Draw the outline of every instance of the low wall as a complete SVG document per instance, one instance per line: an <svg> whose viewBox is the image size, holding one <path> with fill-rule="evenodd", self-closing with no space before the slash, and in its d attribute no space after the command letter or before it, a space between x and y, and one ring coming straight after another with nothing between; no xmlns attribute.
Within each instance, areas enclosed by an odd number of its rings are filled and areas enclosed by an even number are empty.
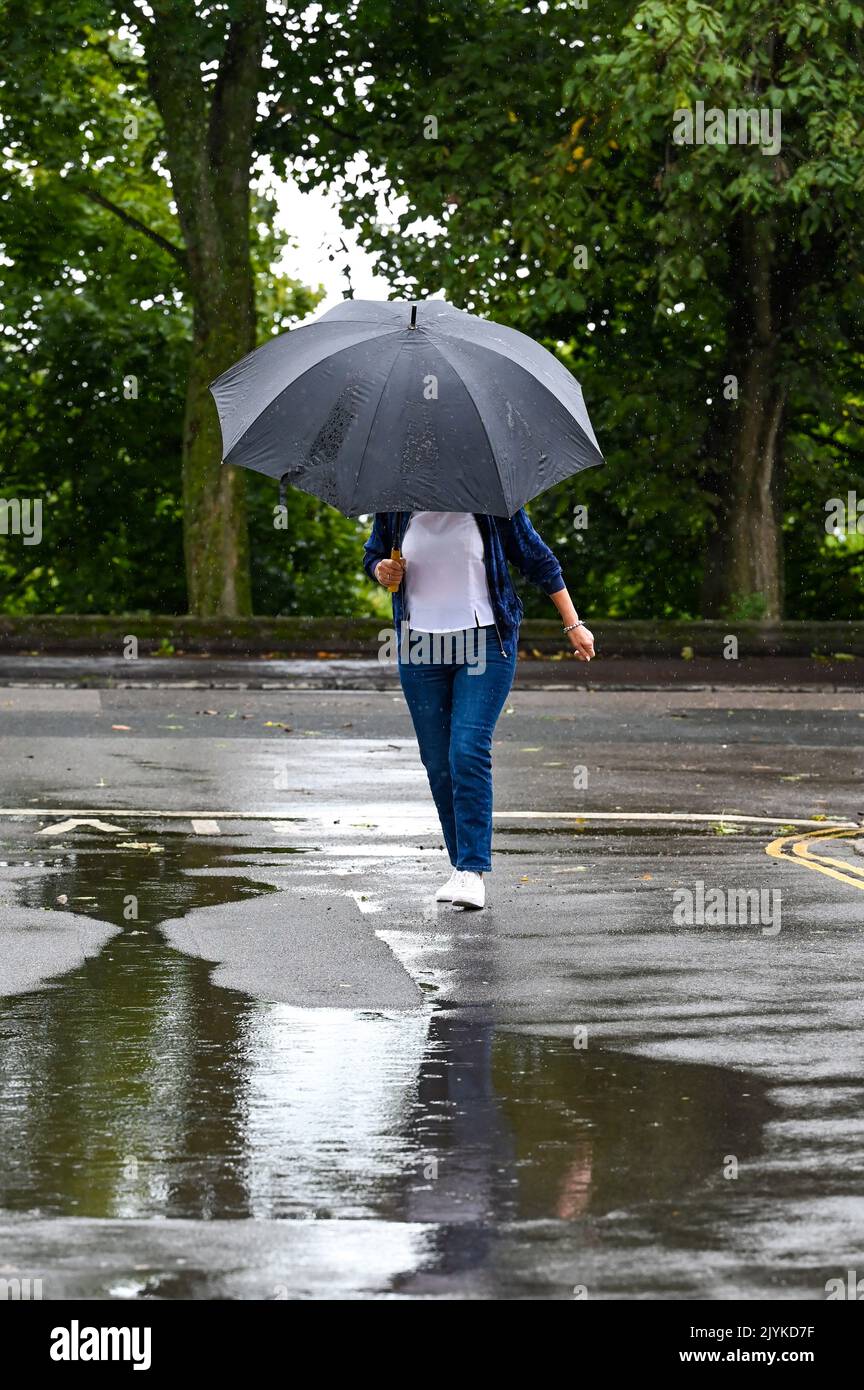
<svg viewBox="0 0 864 1390"><path fill-rule="evenodd" d="M317 654L367 655L378 646L378 634L386 623L378 619L314 618L247 618L231 620L202 619L186 616L50 616L0 617L0 652L20 654L121 654L126 636L137 638L139 655L199 653L284 656ZM710 621L620 621L596 619L593 624L595 638L605 657L718 657L724 655L724 645L730 634L738 640L738 656L784 656L864 658L864 622L785 622L777 625ZM525 620L520 643L524 653L551 654L562 649L561 627L556 621Z"/></svg>

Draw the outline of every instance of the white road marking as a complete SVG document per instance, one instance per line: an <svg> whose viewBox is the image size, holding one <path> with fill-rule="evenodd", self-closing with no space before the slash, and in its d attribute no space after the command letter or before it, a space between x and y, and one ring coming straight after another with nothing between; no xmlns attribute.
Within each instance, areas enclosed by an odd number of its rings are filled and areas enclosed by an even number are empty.
<svg viewBox="0 0 864 1390"><path fill-rule="evenodd" d="M659 812L638 812L522 811L504 812L492 812L495 817L526 820L531 819L673 822L695 822L775 825L780 824L796 826L824 828L855 828L858 822L788 818L782 815L772 817L756 816L722 812L705 813Z"/></svg>
<svg viewBox="0 0 864 1390"><path fill-rule="evenodd" d="M370 899L368 895L361 894L359 890L349 890L346 895L354 900L361 913L370 915L379 913L382 909L381 904Z"/></svg>
<svg viewBox="0 0 864 1390"><path fill-rule="evenodd" d="M779 814L772 816L752 816L722 811L703 813L669 812L567 811L520 810L493 812L495 819L526 820L599 821L622 822L716 823L776 825L810 828L857 829L860 825L857 821L820 820L789 817ZM127 819L158 820L167 819L236 821L268 821L279 829L296 818L286 812L283 821L271 811L195 810L135 810L117 807L113 812ZM19 818L49 818L53 816L92 817L104 814L107 808L76 810L27 807L23 808L0 808L0 817ZM305 806L296 808L303 811L303 819L310 820L310 807ZM402 819L411 819L406 808Z"/></svg>
<svg viewBox="0 0 864 1390"><path fill-rule="evenodd" d="M123 807L79 809L64 808L0 808L0 817L27 817L44 818L54 816L90 817L105 814L106 810L127 818L150 819L177 819L188 820L195 819L242 820L274 820L274 812L270 811L190 810L181 811L160 809L146 810L127 809ZM285 812L285 818L290 819L289 813Z"/></svg>
<svg viewBox="0 0 864 1390"><path fill-rule="evenodd" d="M219 823L213 819L204 819L192 818L191 823L193 831L196 835L218 835L221 833Z"/></svg>
<svg viewBox="0 0 864 1390"><path fill-rule="evenodd" d="M97 819L77 818L71 818L64 821L47 826L36 832L40 835L55 835L67 833L83 825L102 832L124 834L128 833L126 829Z"/></svg>

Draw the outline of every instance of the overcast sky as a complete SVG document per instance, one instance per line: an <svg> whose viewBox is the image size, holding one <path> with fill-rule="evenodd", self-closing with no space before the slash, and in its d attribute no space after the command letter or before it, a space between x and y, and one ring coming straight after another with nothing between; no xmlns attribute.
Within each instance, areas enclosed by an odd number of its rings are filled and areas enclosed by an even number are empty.
<svg viewBox="0 0 864 1390"><path fill-rule="evenodd" d="M349 269L355 298L387 299L389 295L389 283L375 274L371 259L357 244L354 233L343 227L336 205L335 197L320 189L302 191L292 179L275 181L280 225L298 245L286 248L277 265L286 273L310 286L325 285L326 297L314 312L316 316L342 300L346 295L348 284L344 272L347 265ZM340 245L342 239L350 252L348 257ZM328 257L332 252L336 256L332 262Z"/></svg>

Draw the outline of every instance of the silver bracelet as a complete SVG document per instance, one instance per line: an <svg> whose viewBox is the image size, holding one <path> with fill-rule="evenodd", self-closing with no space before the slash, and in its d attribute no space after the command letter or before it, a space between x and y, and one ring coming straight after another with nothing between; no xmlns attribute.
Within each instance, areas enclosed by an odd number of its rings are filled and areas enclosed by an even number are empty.
<svg viewBox="0 0 864 1390"><path fill-rule="evenodd" d="M576 620L578 621L568 626L564 626L563 630L565 634L577 628L586 626L580 620Z"/></svg>

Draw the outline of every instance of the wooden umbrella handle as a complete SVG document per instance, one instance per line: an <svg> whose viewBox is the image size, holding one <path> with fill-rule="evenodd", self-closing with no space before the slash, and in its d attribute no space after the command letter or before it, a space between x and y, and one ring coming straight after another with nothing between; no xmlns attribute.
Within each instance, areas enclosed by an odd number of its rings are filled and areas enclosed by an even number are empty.
<svg viewBox="0 0 864 1390"><path fill-rule="evenodd" d="M391 548L391 560L398 560L402 559L400 550L397 548ZM399 589L399 583L393 585L387 586L387 592L394 593Z"/></svg>

